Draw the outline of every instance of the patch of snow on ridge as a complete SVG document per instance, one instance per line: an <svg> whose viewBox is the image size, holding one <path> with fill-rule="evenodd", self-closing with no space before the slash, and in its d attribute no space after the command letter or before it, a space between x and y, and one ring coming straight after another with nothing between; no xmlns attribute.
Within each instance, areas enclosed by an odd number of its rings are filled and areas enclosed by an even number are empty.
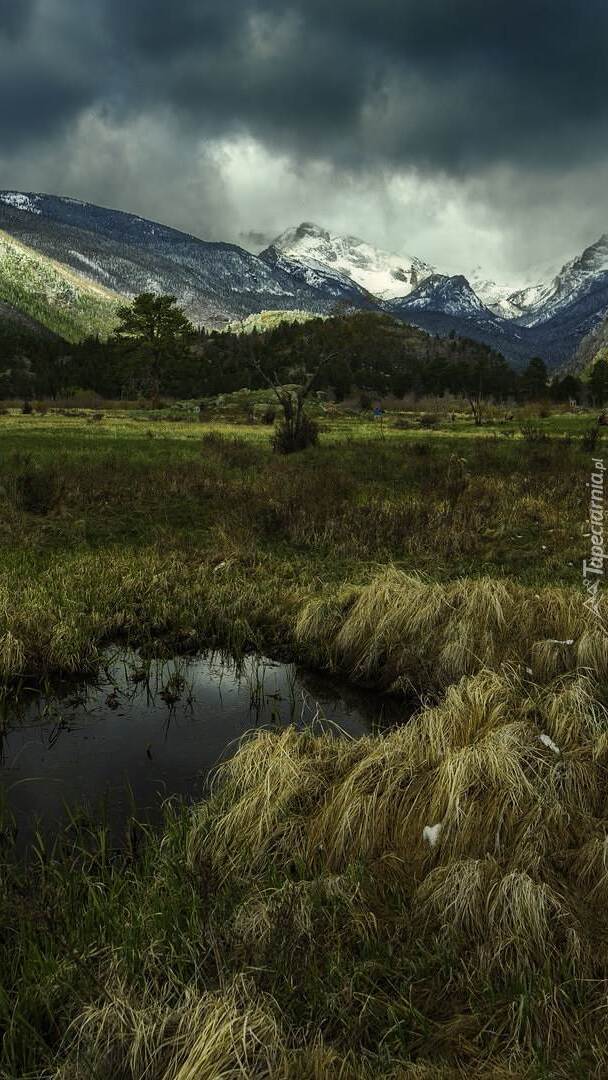
<svg viewBox="0 0 608 1080"><path fill-rule="evenodd" d="M41 215L42 212L37 205L39 201L38 197L31 198L30 196L21 193L11 192L0 193L0 201L18 210Z"/></svg>
<svg viewBox="0 0 608 1080"><path fill-rule="evenodd" d="M110 274L98 263L75 250L70 249L68 253L91 269L107 278L110 278Z"/></svg>

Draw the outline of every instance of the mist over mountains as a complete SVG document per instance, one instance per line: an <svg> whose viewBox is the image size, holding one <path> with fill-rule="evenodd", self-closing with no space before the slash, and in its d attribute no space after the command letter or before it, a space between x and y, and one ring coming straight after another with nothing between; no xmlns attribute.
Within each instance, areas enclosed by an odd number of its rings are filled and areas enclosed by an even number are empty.
<svg viewBox="0 0 608 1080"><path fill-rule="evenodd" d="M493 347L518 366L538 354L554 369L572 360L587 336L596 333L608 314L608 235L601 235L597 241L568 261L552 279L512 289L487 278L479 267L469 276L444 274L417 254L384 252L358 237L337 235L309 221L287 229L257 255L233 244L208 242L137 216L62 197L2 190L0 194L0 318L22 318L74 340L89 334L108 333L117 304L143 291L174 294L193 322L215 329L265 310L331 313L337 306L381 311L434 334L470 337Z"/></svg>

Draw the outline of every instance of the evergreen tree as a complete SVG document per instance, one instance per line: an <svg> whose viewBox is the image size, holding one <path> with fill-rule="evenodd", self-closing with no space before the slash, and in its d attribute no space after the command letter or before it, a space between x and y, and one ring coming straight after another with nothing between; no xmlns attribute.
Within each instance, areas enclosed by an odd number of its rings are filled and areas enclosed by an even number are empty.
<svg viewBox="0 0 608 1080"><path fill-rule="evenodd" d="M548 373L545 362L540 357L535 357L531 359L521 377L521 387L524 397L528 400L541 400L547 396Z"/></svg>
<svg viewBox="0 0 608 1080"><path fill-rule="evenodd" d="M142 377L142 389L149 391L154 399L158 398L170 371L187 357L194 329L182 310L176 306L176 297L142 293L128 306L119 307L117 314L120 321L114 336L116 341L122 343L128 356L135 365L135 373Z"/></svg>
<svg viewBox="0 0 608 1080"><path fill-rule="evenodd" d="M608 360L601 358L595 364L591 372L589 380L589 387L595 403L600 406L604 406L608 397Z"/></svg>
<svg viewBox="0 0 608 1080"><path fill-rule="evenodd" d="M579 401L582 394L582 384L580 379L568 373L563 379L556 378L551 382L551 396L557 401L564 402L572 400Z"/></svg>

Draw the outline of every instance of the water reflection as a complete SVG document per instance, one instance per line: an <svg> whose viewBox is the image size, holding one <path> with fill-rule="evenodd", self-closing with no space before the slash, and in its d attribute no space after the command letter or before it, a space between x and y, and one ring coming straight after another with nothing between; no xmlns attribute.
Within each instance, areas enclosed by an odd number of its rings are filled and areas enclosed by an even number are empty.
<svg viewBox="0 0 608 1080"><path fill-rule="evenodd" d="M174 794L192 798L201 793L206 776L247 731L257 727L310 726L344 737L357 738L379 724L402 718L379 695L355 691L338 682L260 657L248 657L240 664L215 654L168 660L144 660L134 652L110 654L101 678L94 684L59 683L45 690L24 687L16 699L3 701L0 722L0 782L5 802L16 820L20 843L31 836L34 820L39 819L42 829L50 832L65 815L65 805L85 804L106 818L113 828L119 828L134 809L140 818L156 820L163 798Z"/></svg>

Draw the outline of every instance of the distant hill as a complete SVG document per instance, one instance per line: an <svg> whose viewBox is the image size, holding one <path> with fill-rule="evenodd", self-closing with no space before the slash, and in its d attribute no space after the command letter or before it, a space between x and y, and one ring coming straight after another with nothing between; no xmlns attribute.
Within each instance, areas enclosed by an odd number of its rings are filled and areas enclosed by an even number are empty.
<svg viewBox="0 0 608 1080"><path fill-rule="evenodd" d="M88 335L108 336L116 323L116 310L121 300L118 295L74 273L70 268L51 259L0 231L0 300L12 321L19 320L31 330L45 328L70 341L77 341Z"/></svg>
<svg viewBox="0 0 608 1080"><path fill-rule="evenodd" d="M243 335L213 334L200 342L201 376L196 386L202 395L232 392L247 388L254 389L265 383L258 378L258 368L270 375L278 373L284 383L297 382L303 371L314 370L322 356L329 358L317 380L318 389L332 388L336 394L346 396L354 388L382 394L390 392L399 397L408 392L440 394L448 390L459 391L476 364L481 363L485 371L486 393L506 393L514 384L515 376L502 357L483 344L458 338L436 337L383 313L356 312L342 317L318 318L302 324L279 323L250 340ZM250 364L253 357L258 367Z"/></svg>
<svg viewBox="0 0 608 1080"><path fill-rule="evenodd" d="M237 333L250 333L254 332L263 333L282 324L304 324L320 316L309 312L296 310L270 310L247 316L245 319L230 323L226 328L226 332Z"/></svg>

